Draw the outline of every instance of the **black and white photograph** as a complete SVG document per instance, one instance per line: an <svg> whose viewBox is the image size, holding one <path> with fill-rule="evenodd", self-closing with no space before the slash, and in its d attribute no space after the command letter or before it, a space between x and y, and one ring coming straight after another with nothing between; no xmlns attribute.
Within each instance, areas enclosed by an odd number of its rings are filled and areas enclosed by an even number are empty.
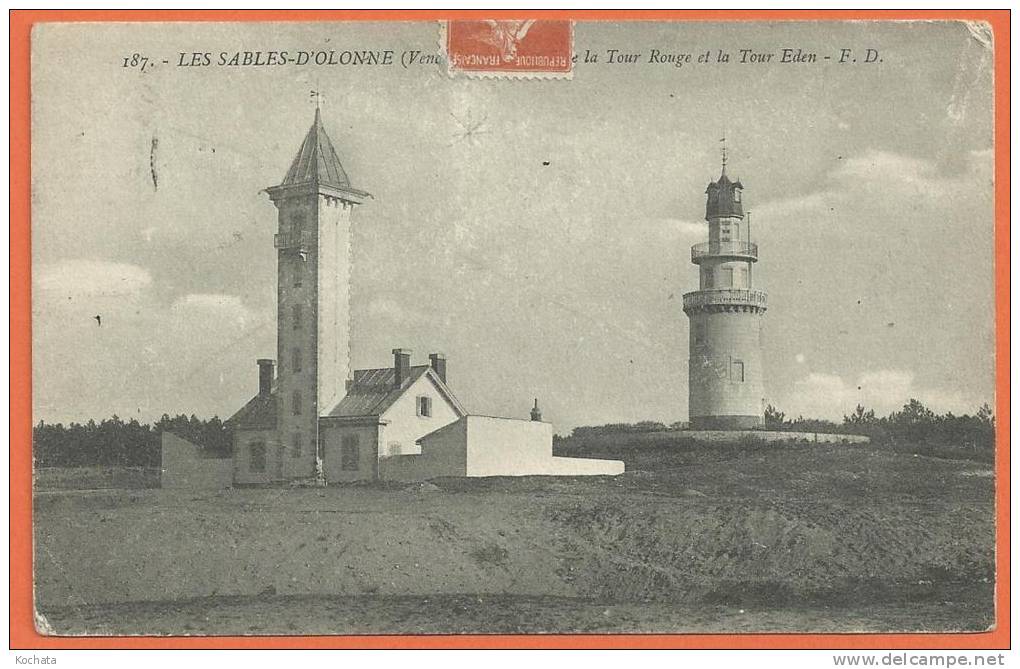
<svg viewBox="0 0 1020 669"><path fill-rule="evenodd" d="M31 42L32 537L35 630L50 636L195 636L985 632L995 628L996 557L993 30L970 21L568 20L51 22L34 26Z"/></svg>

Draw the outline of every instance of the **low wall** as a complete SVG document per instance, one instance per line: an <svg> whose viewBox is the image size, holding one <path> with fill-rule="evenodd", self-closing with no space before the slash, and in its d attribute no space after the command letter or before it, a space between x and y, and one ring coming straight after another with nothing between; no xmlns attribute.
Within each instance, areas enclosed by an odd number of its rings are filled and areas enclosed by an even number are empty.
<svg viewBox="0 0 1020 669"><path fill-rule="evenodd" d="M846 434L785 431L746 430L681 430L668 433L681 438L685 437L708 442L729 442L750 439L767 443L787 441L806 441L820 443L870 443L870 438L866 436ZM653 433L661 435L665 433Z"/></svg>
<svg viewBox="0 0 1020 669"><path fill-rule="evenodd" d="M231 487L233 476L233 458L213 458L205 456L200 447L165 430L162 434L162 458L161 487L167 489L207 490L227 488Z"/></svg>

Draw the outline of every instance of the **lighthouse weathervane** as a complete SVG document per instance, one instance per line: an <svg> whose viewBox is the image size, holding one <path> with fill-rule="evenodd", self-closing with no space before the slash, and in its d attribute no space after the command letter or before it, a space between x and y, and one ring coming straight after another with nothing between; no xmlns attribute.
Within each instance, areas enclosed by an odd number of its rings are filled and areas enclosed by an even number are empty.
<svg viewBox="0 0 1020 669"><path fill-rule="evenodd" d="M766 292L755 289L752 270L758 258L757 245L751 241L749 219L745 220L741 195L743 187L739 180L731 180L726 174L727 156L724 135L721 176L707 186L706 219L709 226L709 240L691 247L691 260L699 269L699 289L683 296L683 308L690 321L689 348L689 417L691 428L697 430L742 430L763 426L763 378L761 344L762 317L767 307Z"/></svg>

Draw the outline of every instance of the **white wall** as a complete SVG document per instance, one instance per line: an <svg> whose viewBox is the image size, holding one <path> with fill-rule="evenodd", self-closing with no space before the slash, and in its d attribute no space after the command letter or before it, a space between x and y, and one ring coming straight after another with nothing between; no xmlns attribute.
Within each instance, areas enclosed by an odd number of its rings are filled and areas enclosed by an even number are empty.
<svg viewBox="0 0 1020 669"><path fill-rule="evenodd" d="M544 422L480 416L469 416L465 419L467 426L467 476L506 476L536 474L543 473L552 455L552 425Z"/></svg>
<svg viewBox="0 0 1020 669"><path fill-rule="evenodd" d="M614 475L624 472L623 461L552 457L552 425L544 422L480 416L468 416L465 420L467 427L467 476L575 475Z"/></svg>
<svg viewBox="0 0 1020 669"><path fill-rule="evenodd" d="M317 312L317 357L318 410L321 415L330 410L346 393L346 381L350 376L350 331L351 237L351 216L355 205L330 196L319 195L318 206Z"/></svg>
<svg viewBox="0 0 1020 669"><path fill-rule="evenodd" d="M421 439L421 454L389 457L379 461L380 478L389 480L418 481L447 476L598 475L614 475L624 472L624 463L620 461L552 457L552 425L543 422L483 416L466 416Z"/></svg>

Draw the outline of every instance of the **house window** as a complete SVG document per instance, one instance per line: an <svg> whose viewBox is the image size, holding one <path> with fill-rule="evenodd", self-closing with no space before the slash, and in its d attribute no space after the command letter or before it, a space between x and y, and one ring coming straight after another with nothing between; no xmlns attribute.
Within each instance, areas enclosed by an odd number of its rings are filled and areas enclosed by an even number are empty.
<svg viewBox="0 0 1020 669"><path fill-rule="evenodd" d="M745 382L744 367L744 363L739 360L731 360L731 381L736 382Z"/></svg>
<svg viewBox="0 0 1020 669"><path fill-rule="evenodd" d="M302 414L301 407L301 395L300 391L294 390L292 397L292 414L296 416Z"/></svg>
<svg viewBox="0 0 1020 669"><path fill-rule="evenodd" d="M397 456L402 454L402 447L400 442L389 442L387 450L389 456Z"/></svg>
<svg viewBox="0 0 1020 669"><path fill-rule="evenodd" d="M419 396L417 399L417 415L423 417L430 417L432 414L432 398L424 396Z"/></svg>
<svg viewBox="0 0 1020 669"><path fill-rule="evenodd" d="M293 432L292 449L292 457L300 457L302 448L301 447L302 436L300 432Z"/></svg>
<svg viewBox="0 0 1020 669"><path fill-rule="evenodd" d="M300 330L302 326L302 304L294 304L293 307L293 330Z"/></svg>
<svg viewBox="0 0 1020 669"><path fill-rule="evenodd" d="M301 352L299 348L294 348L292 352L292 372L301 372L302 367L301 356Z"/></svg>
<svg viewBox="0 0 1020 669"><path fill-rule="evenodd" d="M359 450L358 435L346 435L342 438L341 447L341 469L344 471L359 471Z"/></svg>
<svg viewBox="0 0 1020 669"><path fill-rule="evenodd" d="M734 202L738 202L737 203L741 202L741 193L740 189L734 189L733 194L734 198Z"/></svg>
<svg viewBox="0 0 1020 669"><path fill-rule="evenodd" d="M249 446L249 471L257 473L266 472L266 447L264 443L260 441L258 442L252 442Z"/></svg>

